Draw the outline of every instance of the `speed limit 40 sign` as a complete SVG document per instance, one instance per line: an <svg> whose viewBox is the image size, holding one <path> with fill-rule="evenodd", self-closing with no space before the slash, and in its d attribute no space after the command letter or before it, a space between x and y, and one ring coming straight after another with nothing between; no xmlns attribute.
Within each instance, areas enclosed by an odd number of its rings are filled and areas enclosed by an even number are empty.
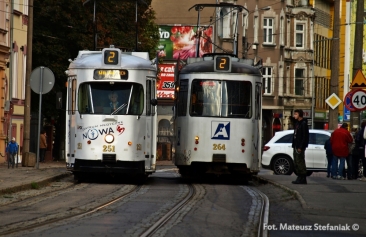
<svg viewBox="0 0 366 237"><path fill-rule="evenodd" d="M358 110L365 110L366 108L366 91L362 90L364 89L359 89L355 91L354 91L351 99L351 103L354 108Z"/></svg>

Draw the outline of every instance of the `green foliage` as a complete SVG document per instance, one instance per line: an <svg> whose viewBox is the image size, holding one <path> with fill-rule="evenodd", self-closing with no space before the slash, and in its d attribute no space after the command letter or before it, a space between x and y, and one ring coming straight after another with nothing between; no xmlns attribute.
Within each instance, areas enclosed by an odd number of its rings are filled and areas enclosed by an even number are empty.
<svg viewBox="0 0 366 237"><path fill-rule="evenodd" d="M38 183L34 182L32 182L31 185L31 189L39 189L40 188Z"/></svg>
<svg viewBox="0 0 366 237"><path fill-rule="evenodd" d="M67 78L65 73L69 64L68 59L74 59L77 55L79 50L85 49L94 50L94 30L93 17L94 1L92 0L83 6L83 1L65 0L39 0L34 2L34 23L32 67L45 66L51 69L55 76L55 84L53 89L49 93L42 95L42 114L49 118L53 117L57 120L58 112L55 108L56 98L56 92L61 91L66 95L65 83ZM113 44L117 47L134 50L136 39L135 1L109 0L97 0L96 18L98 39L97 42L97 48L103 48ZM144 51L150 53L151 58L155 57L155 50L159 39L158 30L158 26L154 23L155 13L151 8L143 3L139 0L138 9L138 41L141 42L138 46L138 51ZM32 112L38 111L39 95L32 92ZM145 0L145 2L150 5L151 0Z"/></svg>

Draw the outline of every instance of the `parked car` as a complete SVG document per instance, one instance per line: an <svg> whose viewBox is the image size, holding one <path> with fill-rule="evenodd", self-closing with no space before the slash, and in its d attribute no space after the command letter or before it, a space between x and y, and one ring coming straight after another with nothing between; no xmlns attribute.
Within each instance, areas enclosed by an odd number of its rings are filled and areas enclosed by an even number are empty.
<svg viewBox="0 0 366 237"><path fill-rule="evenodd" d="M263 168L273 170L274 174L281 175L291 175L294 171L293 151L292 144L293 134L294 130L288 130L276 132L274 137L264 146L263 150L262 159L261 163ZM305 151L305 160L307 168L307 175L311 175L314 171L317 172L321 171L326 172L327 170L327 162L326 153L324 147L325 141L329 139L331 135L331 131L311 129L309 131L309 143L308 147Z"/></svg>

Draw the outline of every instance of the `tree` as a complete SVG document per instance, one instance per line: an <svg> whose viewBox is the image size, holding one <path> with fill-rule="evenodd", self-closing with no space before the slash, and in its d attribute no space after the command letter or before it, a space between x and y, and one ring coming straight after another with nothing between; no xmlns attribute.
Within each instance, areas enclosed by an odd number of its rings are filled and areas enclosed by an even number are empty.
<svg viewBox="0 0 366 237"><path fill-rule="evenodd" d="M93 50L93 26L93 0L83 5L83 1L57 0L40 0L34 2L34 25L33 48L33 68L40 66L45 66L50 68L55 74L55 84L53 89L47 94L43 95L42 112L47 118L54 117L56 120L59 114L55 109L56 98L55 93L62 90L65 95L65 84L67 79L65 72L69 64L68 59L72 59L76 57L79 50L86 49ZM108 47L113 44L116 47L121 47L131 50L135 49L135 1L109 0L97 0L96 22L98 39L97 44L98 48ZM138 1L138 27L139 51L146 51L150 53L151 58L155 56L155 49L159 39L158 32L158 26L154 23L155 13L149 6L152 0ZM32 111L38 111L38 95L32 92Z"/></svg>

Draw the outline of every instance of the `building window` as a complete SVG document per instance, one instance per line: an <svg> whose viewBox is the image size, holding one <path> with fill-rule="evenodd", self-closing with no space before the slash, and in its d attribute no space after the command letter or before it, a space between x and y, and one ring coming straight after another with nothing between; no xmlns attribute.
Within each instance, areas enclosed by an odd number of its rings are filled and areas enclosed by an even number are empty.
<svg viewBox="0 0 366 237"><path fill-rule="evenodd" d="M284 28L285 30L284 22L284 18L285 17L281 16L280 21L280 45L283 46L284 46L284 31L285 33Z"/></svg>
<svg viewBox="0 0 366 237"><path fill-rule="evenodd" d="M273 44L273 30L274 28L273 23L273 19L271 18L264 18L264 22L263 26L264 30L264 41L262 42L269 44Z"/></svg>
<svg viewBox="0 0 366 237"><path fill-rule="evenodd" d="M230 20L231 15L228 9L224 8L222 8L220 12L219 30L218 33L219 33L219 37L224 38L224 39L231 38L230 35Z"/></svg>
<svg viewBox="0 0 366 237"><path fill-rule="evenodd" d="M295 95L300 95L300 96L304 95L304 81L305 75L304 77L305 69L295 69Z"/></svg>
<svg viewBox="0 0 366 237"><path fill-rule="evenodd" d="M254 29L254 43L258 43L258 24L259 26L258 21L258 16L254 16L254 27L253 25Z"/></svg>
<svg viewBox="0 0 366 237"><path fill-rule="evenodd" d="M263 87L264 93L265 94L272 94L272 71L273 71L271 67L263 67L262 69L263 81L264 89Z"/></svg>
<svg viewBox="0 0 366 237"><path fill-rule="evenodd" d="M304 46L304 25L302 24L296 24L296 47L299 48L303 48Z"/></svg>

